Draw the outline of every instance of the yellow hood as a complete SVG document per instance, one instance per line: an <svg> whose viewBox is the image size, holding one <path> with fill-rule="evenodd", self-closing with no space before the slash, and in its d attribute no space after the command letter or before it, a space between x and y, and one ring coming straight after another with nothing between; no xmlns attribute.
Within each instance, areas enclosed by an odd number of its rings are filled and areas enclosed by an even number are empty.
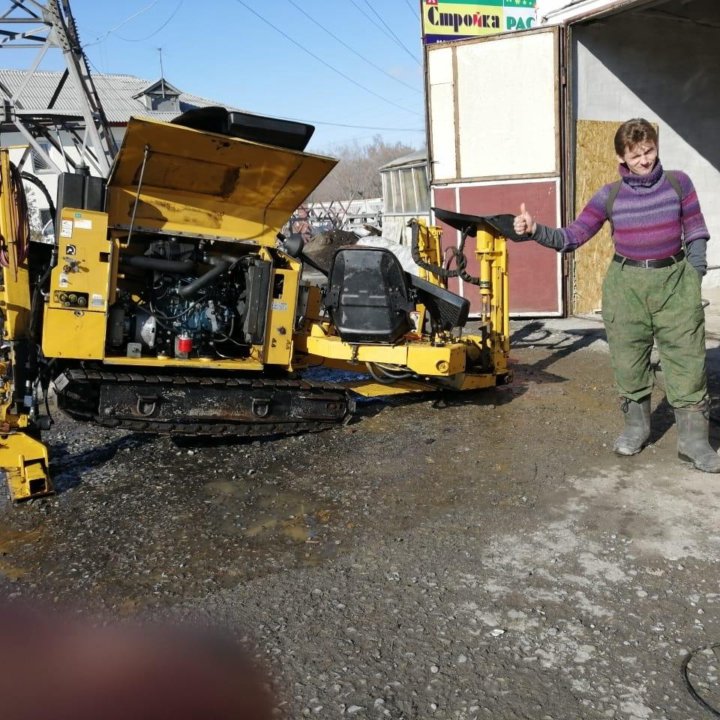
<svg viewBox="0 0 720 720"><path fill-rule="evenodd" d="M132 223L133 231L160 231L172 234L198 236L252 242L268 246L274 245L277 233L292 213L317 186L336 164L334 159L257 143L166 123L132 117L108 181L108 211L110 228L127 229Z"/></svg>

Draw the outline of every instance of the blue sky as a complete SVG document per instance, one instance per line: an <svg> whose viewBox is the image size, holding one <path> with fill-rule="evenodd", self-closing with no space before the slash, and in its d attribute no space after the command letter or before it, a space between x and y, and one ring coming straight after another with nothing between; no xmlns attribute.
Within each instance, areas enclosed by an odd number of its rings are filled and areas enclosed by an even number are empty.
<svg viewBox="0 0 720 720"><path fill-rule="evenodd" d="M367 144L378 133L388 142L402 141L418 149L425 144L421 33L418 0L122 0L70 0L82 43L91 62L91 70L135 75L153 81L160 77L160 59L167 80L182 90L256 113L310 121L317 127L309 149L316 152L351 143Z"/></svg>

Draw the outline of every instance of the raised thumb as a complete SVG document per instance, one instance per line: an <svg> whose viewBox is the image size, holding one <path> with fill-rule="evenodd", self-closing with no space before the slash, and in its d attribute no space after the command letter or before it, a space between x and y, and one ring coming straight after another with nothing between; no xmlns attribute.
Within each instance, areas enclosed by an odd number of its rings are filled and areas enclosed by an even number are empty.
<svg viewBox="0 0 720 720"><path fill-rule="evenodd" d="M521 203L520 210L520 214L522 215L526 214L526 208L525 203Z"/></svg>

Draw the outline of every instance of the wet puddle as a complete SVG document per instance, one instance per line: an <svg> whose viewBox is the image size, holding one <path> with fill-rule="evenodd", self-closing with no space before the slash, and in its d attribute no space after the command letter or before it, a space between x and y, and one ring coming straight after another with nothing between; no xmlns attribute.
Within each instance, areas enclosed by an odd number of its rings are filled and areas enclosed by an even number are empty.
<svg viewBox="0 0 720 720"><path fill-rule="evenodd" d="M231 527L236 533L254 545L269 548L279 543L288 544L321 550L334 549L339 542L332 538L332 520L340 515L333 506L326 501L272 486L259 485L251 481L238 479L207 482L203 489L219 503L226 505L231 502L236 514ZM328 552L322 552L326 557Z"/></svg>
<svg viewBox="0 0 720 720"><path fill-rule="evenodd" d="M43 531L39 528L31 531L0 530L0 576L14 582L24 577L30 571L18 566L11 561L10 557L17 548L23 545L36 543L40 538Z"/></svg>

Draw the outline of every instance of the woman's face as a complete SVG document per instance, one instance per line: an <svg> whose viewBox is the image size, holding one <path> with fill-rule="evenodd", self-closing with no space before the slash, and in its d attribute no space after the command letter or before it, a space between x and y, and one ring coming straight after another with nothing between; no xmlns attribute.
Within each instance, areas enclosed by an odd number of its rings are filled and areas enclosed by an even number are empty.
<svg viewBox="0 0 720 720"><path fill-rule="evenodd" d="M618 160L626 165L633 174L640 175L646 175L650 173L655 165L658 156L657 145L653 142L650 141L646 142L641 142L631 147L626 147L623 156L618 156Z"/></svg>

